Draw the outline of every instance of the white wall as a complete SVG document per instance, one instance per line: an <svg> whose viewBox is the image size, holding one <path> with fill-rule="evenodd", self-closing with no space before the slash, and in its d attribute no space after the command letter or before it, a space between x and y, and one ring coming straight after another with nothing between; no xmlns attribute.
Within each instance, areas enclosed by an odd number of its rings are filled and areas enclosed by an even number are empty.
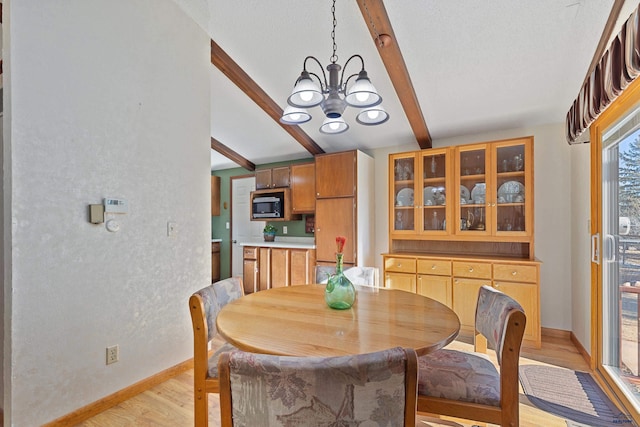
<svg viewBox="0 0 640 427"><path fill-rule="evenodd" d="M590 189L590 156L591 144L571 145L571 205L572 227L571 291L572 295L572 331L585 350L590 353L591 349L591 274L590 231L589 227L591 194Z"/></svg>
<svg viewBox="0 0 640 427"><path fill-rule="evenodd" d="M5 190L13 200L3 213L12 223L4 231L12 258L5 267L5 306L10 322L5 321L5 425L34 426L50 421L192 357L192 336L187 301L190 293L209 284L210 256L209 119L209 37L170 0L140 0L109 2L96 0L20 1L5 0L5 22L10 21L10 60L4 62L4 71L11 84L11 95L5 98L5 147ZM129 202L129 213L115 216L122 225L118 234L88 222L88 203L100 203L104 196L123 197ZM105 347L116 344L120 345L120 362L105 366ZM167 237L167 221L177 222L177 237Z"/></svg>
<svg viewBox="0 0 640 427"><path fill-rule="evenodd" d="M564 135L564 124L557 124L487 133L437 140L433 142L433 148L533 135L534 139L535 242L535 256L542 261L541 270L541 321L543 327L565 330L572 330L571 242L572 236L573 213L572 209L571 150L575 148L567 144ZM374 151L376 163L376 188L380 194L383 188L386 196L376 198L376 244L377 253L388 252L388 215L382 215L381 212L388 212L388 153L418 150L417 145L400 145ZM378 267L382 269L382 258L378 257Z"/></svg>

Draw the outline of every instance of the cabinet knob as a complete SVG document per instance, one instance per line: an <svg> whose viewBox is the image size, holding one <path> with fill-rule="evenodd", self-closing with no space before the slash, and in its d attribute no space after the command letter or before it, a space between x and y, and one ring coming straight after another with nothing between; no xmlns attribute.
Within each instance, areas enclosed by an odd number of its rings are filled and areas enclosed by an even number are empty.
<svg viewBox="0 0 640 427"><path fill-rule="evenodd" d="M499 283L495 283L494 286L495 288L499 288L500 284L499 286Z"/></svg>
<svg viewBox="0 0 640 427"><path fill-rule="evenodd" d="M316 194L319 198L320 194L318 191Z"/></svg>
<svg viewBox="0 0 640 427"><path fill-rule="evenodd" d="M400 263L398 263L397 266L399 268L401 268L402 264Z"/></svg>
<svg viewBox="0 0 640 427"><path fill-rule="evenodd" d="M474 271L473 267L469 267L469 270L467 271L472 272Z"/></svg>
<svg viewBox="0 0 640 427"><path fill-rule="evenodd" d="M511 274L513 275L511 276L516 276L517 275L517 271L513 271Z"/></svg>
<svg viewBox="0 0 640 427"><path fill-rule="evenodd" d="M436 265L432 265L431 268L433 270L437 269L436 268Z"/></svg>

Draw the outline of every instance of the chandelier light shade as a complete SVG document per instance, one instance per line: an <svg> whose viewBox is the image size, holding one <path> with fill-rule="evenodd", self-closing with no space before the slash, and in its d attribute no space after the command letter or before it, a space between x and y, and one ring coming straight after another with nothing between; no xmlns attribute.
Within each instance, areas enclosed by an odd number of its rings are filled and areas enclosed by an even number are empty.
<svg viewBox="0 0 640 427"><path fill-rule="evenodd" d="M292 125L305 123L311 120L311 116L305 109L294 107L288 105L285 109L281 118L280 119L281 123L286 124Z"/></svg>
<svg viewBox="0 0 640 427"><path fill-rule="evenodd" d="M368 126L381 124L385 122L389 119L389 116L382 106L378 105L364 110L359 113L356 118L357 122L363 125L368 125Z"/></svg>
<svg viewBox="0 0 640 427"><path fill-rule="evenodd" d="M348 130L349 128L348 124L341 117L335 118L329 118L327 117L320 128L320 132L327 134L337 134L342 133Z"/></svg>
<svg viewBox="0 0 640 427"><path fill-rule="evenodd" d="M307 108L314 107L321 104L324 99L321 87L311 79L309 73L305 70L303 70L295 85L293 90L287 101L290 106L301 108Z"/></svg>
<svg viewBox="0 0 640 427"><path fill-rule="evenodd" d="M337 63L337 45L335 41L335 30L336 26L335 7L336 0L334 0L331 11L333 18L333 29L331 36L333 43L333 53L330 59L331 63L326 68L329 80L319 60L312 56L307 56L303 63L303 70L295 83L291 94L287 100L287 105L280 120L282 124L295 125L305 123L311 120L311 115L304 109L320 106L326 118L320 128L320 132L327 134L336 134L345 132L349 127L342 117L347 106L363 109L357 116L356 122L365 125L376 125L384 123L389 119L389 115L381 105L382 99L371 82L365 69L363 58L357 54L351 56L342 67ZM360 71L345 78L344 74L348 65L355 59L359 59L361 64ZM307 71L307 65L308 60L320 67L318 74ZM352 84L348 83L353 79Z"/></svg>
<svg viewBox="0 0 640 427"><path fill-rule="evenodd" d="M366 71L362 70L359 74L355 82L349 89L345 98L346 103L350 106L361 108L373 107L381 103L382 99L368 77Z"/></svg>

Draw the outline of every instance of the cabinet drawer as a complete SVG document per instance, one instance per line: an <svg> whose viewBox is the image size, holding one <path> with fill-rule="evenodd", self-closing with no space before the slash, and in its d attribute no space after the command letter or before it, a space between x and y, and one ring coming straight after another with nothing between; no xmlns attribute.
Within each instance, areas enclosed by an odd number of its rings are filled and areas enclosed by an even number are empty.
<svg viewBox="0 0 640 427"><path fill-rule="evenodd" d="M416 273L416 260L413 258L401 258L389 257L384 259L385 265L385 271L408 273Z"/></svg>
<svg viewBox="0 0 640 427"><path fill-rule="evenodd" d="M421 274L437 275L446 276L450 276L452 271L451 266L451 261L441 260L419 259L417 261L417 272Z"/></svg>
<svg viewBox="0 0 640 427"><path fill-rule="evenodd" d="M453 261L453 276L457 277L480 278L487 279L491 279L491 263L471 262L457 261Z"/></svg>
<svg viewBox="0 0 640 427"><path fill-rule="evenodd" d="M537 267L530 265L497 264L494 264L493 269L493 276L494 280L499 280L515 282L522 282L537 283Z"/></svg>
<svg viewBox="0 0 640 427"><path fill-rule="evenodd" d="M244 247L243 252L243 258L246 259L257 259L257 254L258 248L256 247Z"/></svg>

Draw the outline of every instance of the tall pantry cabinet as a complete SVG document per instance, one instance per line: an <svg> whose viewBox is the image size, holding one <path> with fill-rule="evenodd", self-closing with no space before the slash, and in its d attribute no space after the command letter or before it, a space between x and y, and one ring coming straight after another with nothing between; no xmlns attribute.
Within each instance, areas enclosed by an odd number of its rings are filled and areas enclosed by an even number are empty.
<svg viewBox="0 0 640 427"><path fill-rule="evenodd" d="M374 232L374 197L373 192L374 170L374 159L361 151L353 150L344 152L318 155L315 159L316 179L316 202L315 225L316 257L318 264L334 264L336 259L336 236L343 236L348 239L343 250L345 268L352 265L365 266L375 266L373 242Z"/></svg>

